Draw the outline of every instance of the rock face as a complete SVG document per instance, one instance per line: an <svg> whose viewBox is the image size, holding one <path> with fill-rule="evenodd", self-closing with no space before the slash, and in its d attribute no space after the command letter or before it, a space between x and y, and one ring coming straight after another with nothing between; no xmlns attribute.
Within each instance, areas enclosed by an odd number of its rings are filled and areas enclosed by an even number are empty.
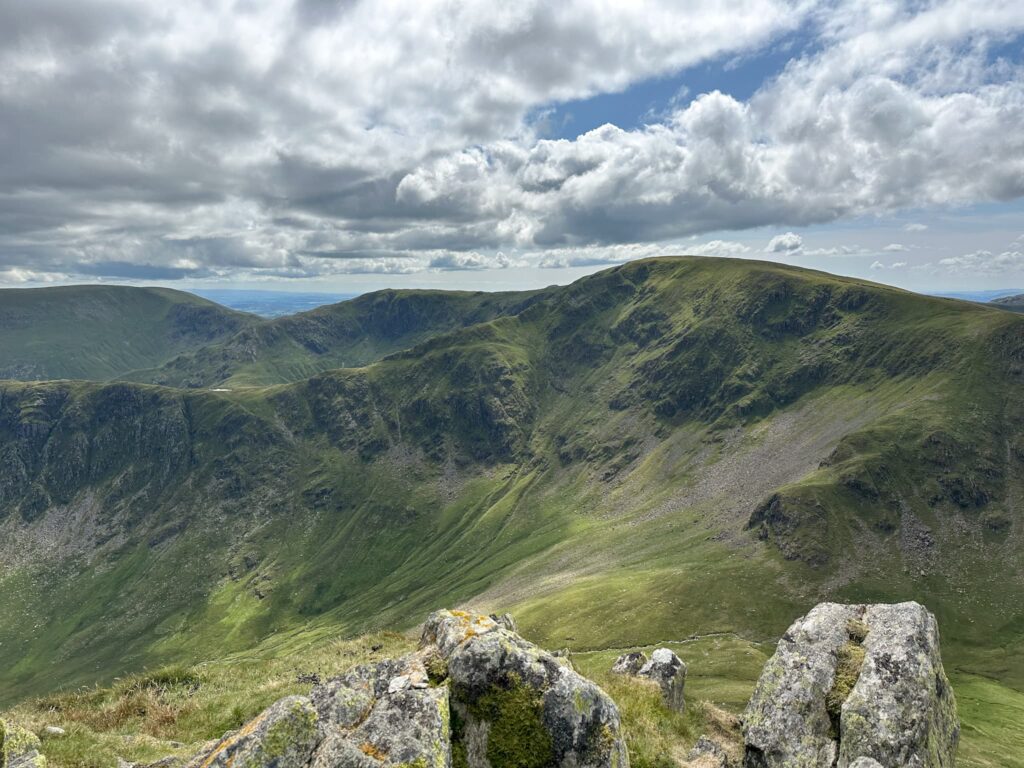
<svg viewBox="0 0 1024 768"><path fill-rule="evenodd" d="M24 729L4 721L0 720L0 768L45 768L47 764L46 758L41 755L39 751L41 744L36 735Z"/></svg>
<svg viewBox="0 0 1024 768"><path fill-rule="evenodd" d="M637 676L646 677L657 682L661 690L665 701L669 708L682 713L685 708L684 691L687 671L686 666L674 652L667 648L658 648L652 654L650 659L637 672Z"/></svg>
<svg viewBox="0 0 1024 768"><path fill-rule="evenodd" d="M278 701L243 728L206 747L187 764L186 768L390 768L453 768L500 768L507 766L578 768L629 768L616 706L606 694L551 654L531 644L489 617L441 610L426 621L419 650L404 657L356 667L345 674L315 686L309 697L293 696Z"/></svg>
<svg viewBox="0 0 1024 768"><path fill-rule="evenodd" d="M959 732L955 701L941 663L937 625L933 616L921 605L911 602L892 605L849 605L822 603L796 622L786 632L761 675L743 719L746 768L813 768L822 767L943 768L953 766Z"/></svg>

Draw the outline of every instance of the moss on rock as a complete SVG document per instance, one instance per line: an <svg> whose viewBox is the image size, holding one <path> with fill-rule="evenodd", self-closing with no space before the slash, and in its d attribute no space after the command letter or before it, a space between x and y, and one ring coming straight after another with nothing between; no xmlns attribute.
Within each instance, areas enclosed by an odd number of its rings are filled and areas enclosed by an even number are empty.
<svg viewBox="0 0 1024 768"><path fill-rule="evenodd" d="M510 675L507 688L495 685L473 702L468 704L467 709L470 716L489 724L486 752L487 758L493 768L543 768L552 762L552 739L543 719L543 700L539 693L524 683L515 675ZM457 745L464 730L460 727L460 733L455 734L454 740ZM458 750L461 759L465 759L465 746ZM453 744L453 764L457 751Z"/></svg>

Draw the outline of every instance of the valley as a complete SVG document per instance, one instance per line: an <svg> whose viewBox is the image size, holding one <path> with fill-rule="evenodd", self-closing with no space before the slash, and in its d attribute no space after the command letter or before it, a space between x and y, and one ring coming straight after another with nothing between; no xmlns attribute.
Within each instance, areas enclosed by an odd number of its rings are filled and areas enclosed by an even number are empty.
<svg viewBox="0 0 1024 768"><path fill-rule="evenodd" d="M1024 317L998 308L924 296L823 273L751 261L680 257L631 262L559 288L507 294L385 291L296 315L266 321L203 303L186 331L147 325L148 341L116 360L90 340L131 322L110 313L74 340L67 322L52 332L107 362L59 368L60 348L31 349L18 339L18 327L42 328L29 311L0 335L16 364L0 387L0 616L0 647L10 663L0 671L2 705L160 665L257 658L276 664L341 637L410 628L443 604L513 612L530 640L605 664L613 650L696 641L711 668L722 669L769 648L794 618L819 601L921 601L939 619L946 667L964 707L963 765L990 765L1024 738L1004 713L1024 703ZM760 664L724 693L705 696L731 706L748 696Z"/></svg>

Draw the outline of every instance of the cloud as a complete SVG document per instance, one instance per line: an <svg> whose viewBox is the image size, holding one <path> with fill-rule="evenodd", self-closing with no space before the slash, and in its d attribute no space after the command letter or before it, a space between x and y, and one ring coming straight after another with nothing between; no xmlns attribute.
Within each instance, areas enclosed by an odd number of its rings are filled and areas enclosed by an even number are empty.
<svg viewBox="0 0 1024 768"><path fill-rule="evenodd" d="M922 232L927 230L928 226L922 223L912 222L904 225L903 229L908 232Z"/></svg>
<svg viewBox="0 0 1024 768"><path fill-rule="evenodd" d="M481 0L383 4L345 0L275 0L245 4L108 0L45 0L11 6L0 37L0 275L61 275L165 280L239 275L296 276L482 268L500 251L534 265L614 263L680 238L761 227L798 228L860 216L1024 197L1024 71L1014 59L993 60L992 47L1021 39L1024 5L1006 0L864 3L857 0L703 0L614 5L585 0L554 4L533 0L497 8ZM535 117L556 105L609 93L710 62L745 58L799 29L809 44L745 101L718 91L691 94L685 84L639 128L604 125L572 139L544 139ZM792 253L803 245L797 234L772 237L768 253ZM710 254L742 255L729 240L696 245Z"/></svg>
<svg viewBox="0 0 1024 768"><path fill-rule="evenodd" d="M887 269L892 270L904 269L907 265L907 262L897 261L899 262L893 262L887 266L879 260L875 260L870 266L870 270L879 271Z"/></svg>
<svg viewBox="0 0 1024 768"><path fill-rule="evenodd" d="M882 249L885 252L905 252L910 250L907 246L897 243L890 243Z"/></svg>
<svg viewBox="0 0 1024 768"><path fill-rule="evenodd" d="M774 236L769 242L765 250L770 253L787 253L796 251L802 248L803 242L802 237L792 232L787 232L785 234Z"/></svg>
<svg viewBox="0 0 1024 768"><path fill-rule="evenodd" d="M997 253L987 250L980 250L957 256L942 259L937 263L947 271L953 273L964 273L990 275L998 275L1010 273L1024 273L1024 252L1014 250Z"/></svg>
<svg viewBox="0 0 1024 768"><path fill-rule="evenodd" d="M689 255L715 256L718 257L740 257L749 253L752 249L748 246L739 242L723 240L714 240L694 246L686 246L685 253Z"/></svg>
<svg viewBox="0 0 1024 768"><path fill-rule="evenodd" d="M450 252L436 256L430 260L429 267L433 269L446 270L506 269L510 263L507 256L500 252L493 257L485 256L475 252L466 253Z"/></svg>

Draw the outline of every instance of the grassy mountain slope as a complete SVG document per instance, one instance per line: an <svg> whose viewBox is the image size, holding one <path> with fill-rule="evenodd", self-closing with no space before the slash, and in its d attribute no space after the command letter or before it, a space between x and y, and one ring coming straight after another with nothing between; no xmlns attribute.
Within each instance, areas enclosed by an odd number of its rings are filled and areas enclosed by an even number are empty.
<svg viewBox="0 0 1024 768"><path fill-rule="evenodd" d="M487 321L503 314L515 314L533 303L544 292L497 293L412 290L383 290L335 304L249 326L229 338L179 356L156 369L133 372L126 379L175 386L193 387L267 385L296 381L330 369L363 366L392 353L411 347L441 333Z"/></svg>
<svg viewBox="0 0 1024 768"><path fill-rule="evenodd" d="M118 286L70 286L44 288L0 290L0 378L28 380L59 379L64 378L106 380L131 370L159 365L180 353L222 339L257 321L254 317L233 311L188 293L160 288L137 288Z"/></svg>
<svg viewBox="0 0 1024 768"><path fill-rule="evenodd" d="M407 627L437 605L464 602L516 611L527 634L546 645L589 652L729 631L750 642L769 641L819 599L920 599L939 615L947 666L963 681L992 680L989 700L1017 701L1024 690L1024 389L1024 319L1015 314L771 264L727 260L680 258L635 262L550 291L515 312L441 334L365 368L329 371L295 383L217 393L132 384L4 384L0 393L0 616L0 646L12 661L0 674L0 690L7 699L170 659L218 658L256 645L282 653L329 636L382 626ZM979 739L996 730L993 707L982 702L971 717Z"/></svg>

